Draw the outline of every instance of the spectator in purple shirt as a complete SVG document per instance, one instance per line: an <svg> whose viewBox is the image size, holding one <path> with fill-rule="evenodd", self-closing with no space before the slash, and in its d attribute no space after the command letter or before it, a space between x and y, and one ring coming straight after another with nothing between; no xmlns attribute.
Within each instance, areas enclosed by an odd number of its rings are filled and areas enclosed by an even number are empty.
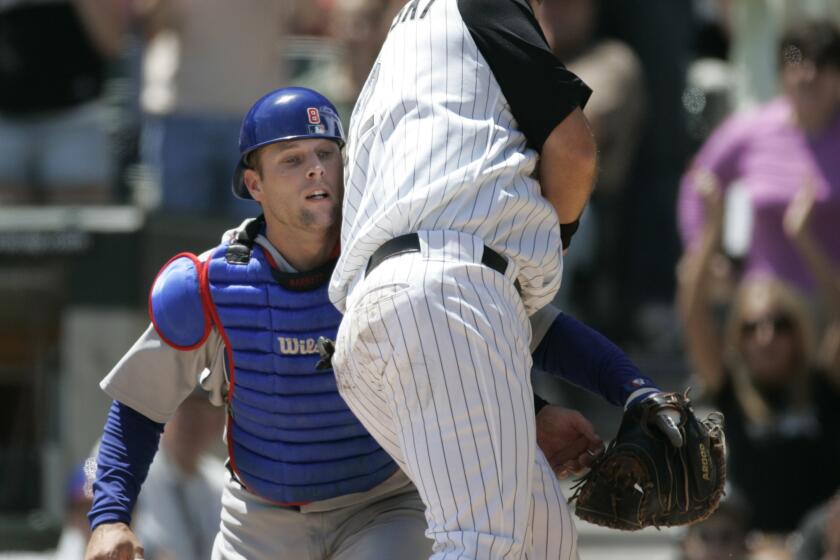
<svg viewBox="0 0 840 560"><path fill-rule="evenodd" d="M678 209L681 235L687 252L699 243L706 218L698 186L700 175L711 173L723 190L738 182L747 191L753 207L753 223L750 248L745 256L745 275L758 272L770 273L790 282L806 292L812 291L814 280L789 238L782 231L782 218L786 207L805 183L814 189L816 201L810 223L814 235L822 244L831 262L840 264L840 235L837 230L840 213L840 31L828 21L806 23L783 36L780 47L781 83L783 95L749 113L732 116L715 131L700 150L682 181Z"/></svg>

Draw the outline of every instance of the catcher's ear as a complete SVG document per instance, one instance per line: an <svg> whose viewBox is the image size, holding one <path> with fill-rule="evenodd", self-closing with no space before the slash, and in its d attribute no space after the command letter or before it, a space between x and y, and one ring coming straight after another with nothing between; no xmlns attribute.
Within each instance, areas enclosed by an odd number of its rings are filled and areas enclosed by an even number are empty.
<svg viewBox="0 0 840 560"><path fill-rule="evenodd" d="M243 182L252 198L257 201L260 201L262 194L262 187L259 174L253 169L245 169L243 176Z"/></svg>

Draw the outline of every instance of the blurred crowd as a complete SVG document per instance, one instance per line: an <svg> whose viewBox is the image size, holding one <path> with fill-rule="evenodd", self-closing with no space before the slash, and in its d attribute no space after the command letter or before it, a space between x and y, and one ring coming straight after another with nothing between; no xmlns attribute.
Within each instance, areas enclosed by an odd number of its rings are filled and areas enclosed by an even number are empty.
<svg viewBox="0 0 840 560"><path fill-rule="evenodd" d="M319 89L336 101L347 117L393 14L399 6L387 0L295 1L253 0L237 3L215 0L197 2L173 0L9 0L0 4L0 199L5 204L138 204L153 212L207 216L248 216L254 209L248 205L237 206L228 194L229 176L236 161L239 122L251 103L267 91L288 83L306 84Z"/></svg>
<svg viewBox="0 0 840 560"><path fill-rule="evenodd" d="M667 390L691 389L695 403L724 412L729 451L729 490L720 510L709 519L686 529L675 557L687 560L750 559L840 560L840 29L840 0L647 0L643 4L609 0L544 0L537 16L556 55L595 90L586 110L599 146L600 172L596 190L567 257L558 305L614 338ZM152 215L239 220L254 213L257 206L230 196L230 177L238 157L238 129L243 113L262 93L286 84L317 88L336 103L345 122L401 0L1 0L0 5L0 205L134 205ZM167 429L160 456L140 497L155 504L135 521L150 559L205 557L217 525L221 475L208 450L221 431L220 420L191 399L183 404L192 418ZM83 539L84 468L68 484L67 547ZM617 424L601 420L604 407L571 391L557 399L579 408L610 438Z"/></svg>

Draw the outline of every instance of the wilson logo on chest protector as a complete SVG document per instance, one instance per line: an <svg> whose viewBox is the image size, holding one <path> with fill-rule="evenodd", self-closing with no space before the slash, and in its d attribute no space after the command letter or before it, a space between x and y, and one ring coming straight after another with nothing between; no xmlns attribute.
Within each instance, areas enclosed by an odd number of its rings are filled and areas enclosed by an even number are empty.
<svg viewBox="0 0 840 560"><path fill-rule="evenodd" d="M288 337L278 337L280 353L286 355L297 355L316 354L318 353L316 340L312 338L301 339Z"/></svg>

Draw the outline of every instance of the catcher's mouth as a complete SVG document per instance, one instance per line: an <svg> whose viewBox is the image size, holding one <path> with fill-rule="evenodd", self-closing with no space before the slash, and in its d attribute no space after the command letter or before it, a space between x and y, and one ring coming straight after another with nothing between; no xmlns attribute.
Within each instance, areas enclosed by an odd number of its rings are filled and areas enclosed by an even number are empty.
<svg viewBox="0 0 840 560"><path fill-rule="evenodd" d="M324 190L318 190L305 197L308 200L323 200L329 198L329 193Z"/></svg>

